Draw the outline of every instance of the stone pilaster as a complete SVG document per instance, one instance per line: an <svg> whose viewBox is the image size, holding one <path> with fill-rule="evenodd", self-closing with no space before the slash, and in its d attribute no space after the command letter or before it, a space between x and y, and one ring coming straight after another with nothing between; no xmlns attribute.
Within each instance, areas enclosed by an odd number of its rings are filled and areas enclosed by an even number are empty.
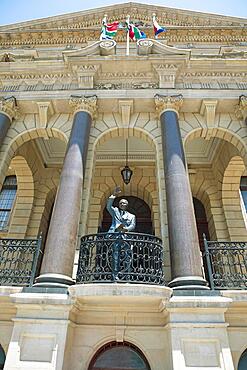
<svg viewBox="0 0 247 370"><path fill-rule="evenodd" d="M96 112L96 105L97 99L96 96L88 98L85 97L71 98L70 103L75 109L73 124L61 174L60 182L50 223L41 271L41 275L37 278L35 286L47 286L62 287L70 285L74 283L71 277L73 268L75 250L77 241L80 216L83 183L84 171L86 165L87 151L92 118Z"/></svg>
<svg viewBox="0 0 247 370"><path fill-rule="evenodd" d="M239 103L236 108L235 111L235 113L238 119L246 121L247 115L247 96L245 95L241 95L239 98Z"/></svg>
<svg viewBox="0 0 247 370"><path fill-rule="evenodd" d="M192 198L189 180L180 130L178 120L178 111L183 102L182 95L174 96L164 96L156 95L155 98L156 109L160 115L162 138L164 167L165 173L168 224L172 275L172 280L169 286L175 289L202 289L206 287L206 282L202 276L200 251Z"/></svg>
<svg viewBox="0 0 247 370"><path fill-rule="evenodd" d="M0 145L1 145L5 137L13 119L16 118L17 111L17 107L15 98L13 97L9 97L11 98L3 99L5 98L0 98Z"/></svg>

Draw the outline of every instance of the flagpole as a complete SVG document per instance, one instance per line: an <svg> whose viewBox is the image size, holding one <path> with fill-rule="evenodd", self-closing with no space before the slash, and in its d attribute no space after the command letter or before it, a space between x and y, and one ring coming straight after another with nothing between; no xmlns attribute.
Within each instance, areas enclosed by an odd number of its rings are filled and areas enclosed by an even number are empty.
<svg viewBox="0 0 247 370"><path fill-rule="evenodd" d="M126 50L126 56L129 56L129 27L130 15L127 15L127 17L126 21L128 29L127 34Z"/></svg>
<svg viewBox="0 0 247 370"><path fill-rule="evenodd" d="M102 26L101 30L100 41L104 40L104 38L102 34L103 26L104 28L107 23L107 14L104 14L104 16L102 20Z"/></svg>
<svg viewBox="0 0 247 370"><path fill-rule="evenodd" d="M153 13L152 16L153 16L152 21L153 19L153 25L156 18L156 13ZM153 37L156 39L156 36Z"/></svg>

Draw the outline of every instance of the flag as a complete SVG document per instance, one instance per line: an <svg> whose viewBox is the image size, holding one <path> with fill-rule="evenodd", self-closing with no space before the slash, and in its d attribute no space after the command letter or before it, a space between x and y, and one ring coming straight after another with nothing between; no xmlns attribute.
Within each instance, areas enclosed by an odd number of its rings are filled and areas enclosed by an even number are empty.
<svg viewBox="0 0 247 370"><path fill-rule="evenodd" d="M153 16L153 29L154 27L155 38L157 38L160 33L165 32L166 32L166 29L160 26L156 20L155 16Z"/></svg>
<svg viewBox="0 0 247 370"><path fill-rule="evenodd" d="M146 38L146 34L143 32L137 27L133 24L128 22L129 21L126 21L129 32L129 37L133 40L135 41L142 38Z"/></svg>
<svg viewBox="0 0 247 370"><path fill-rule="evenodd" d="M106 17L105 16L102 22L102 25L100 37L101 42L103 40L112 39L116 36L119 22L117 21L114 22L110 24L107 24L106 19Z"/></svg>

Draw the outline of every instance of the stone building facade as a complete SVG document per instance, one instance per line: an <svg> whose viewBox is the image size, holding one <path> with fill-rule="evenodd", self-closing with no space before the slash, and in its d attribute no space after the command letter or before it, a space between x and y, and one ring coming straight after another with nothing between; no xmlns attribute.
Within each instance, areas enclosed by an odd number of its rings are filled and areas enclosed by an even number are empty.
<svg viewBox="0 0 247 370"><path fill-rule="evenodd" d="M101 369L164 370L200 369L242 370L247 368L247 295L246 290L247 208L247 92L247 40L246 19L132 3L117 5L0 27L0 181L2 189L0 195L0 366L7 370L97 370ZM87 250L107 228L109 217L105 209L106 201L118 184L140 222L128 249L142 251L142 261L128 267L128 281L108 281L95 269L94 280L78 281L79 264L88 264L89 258L79 259L80 239L87 236L82 245ZM126 32L123 27L127 14L147 33L147 38L131 43L126 56ZM143 243L154 243L162 242L162 279L155 275L160 265L147 266L147 260L155 261L154 254L145 257ZM115 40L99 41L101 21L106 12L109 22L119 20L120 26ZM128 143L128 164L133 172L130 184L124 185L121 175L126 159L126 143ZM153 12L167 31L154 40L152 26ZM28 243L41 248L35 258L18 247ZM23 264L29 262L33 280L25 280ZM208 241L216 241L214 253L207 250L212 244L203 242L203 233ZM108 251L101 249L111 261ZM97 262L94 253L90 258Z"/></svg>

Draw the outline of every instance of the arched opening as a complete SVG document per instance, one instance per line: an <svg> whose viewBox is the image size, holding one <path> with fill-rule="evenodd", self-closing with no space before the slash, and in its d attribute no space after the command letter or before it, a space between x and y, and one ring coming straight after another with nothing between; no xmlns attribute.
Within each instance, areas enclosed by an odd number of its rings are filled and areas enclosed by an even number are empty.
<svg viewBox="0 0 247 370"><path fill-rule="evenodd" d="M205 235L207 240L210 240L210 238L207 219L206 212L203 203L198 199L194 197L193 198L193 202L195 214L197 229L198 235L201 254L204 275L207 281L209 281L209 277L206 258L204 249L204 242L203 235Z"/></svg>
<svg viewBox="0 0 247 370"><path fill-rule="evenodd" d="M128 206L128 211L136 216L136 225L135 232L140 233L152 234L154 233L151 216L151 211L149 207L145 201L137 197L133 196L125 196L123 197L119 197L114 200L113 207L117 207L121 198L127 199L129 203ZM100 232L107 232L109 229L112 221L111 216L105 207L103 212L103 216L101 226L99 229Z"/></svg>
<svg viewBox="0 0 247 370"><path fill-rule="evenodd" d="M127 342L112 342L100 348L95 355L92 360L89 366L88 370L150 370L150 367L145 357L141 351L135 346Z"/></svg>
<svg viewBox="0 0 247 370"><path fill-rule="evenodd" d="M5 358L6 358L5 353L1 345L0 346L0 370L2 370L4 368Z"/></svg>
<svg viewBox="0 0 247 370"><path fill-rule="evenodd" d="M197 227L198 237L199 239L200 249L202 252L204 251L203 234L205 234L207 240L211 239L210 238L206 213L203 203L198 199L194 197L193 198L193 202L195 214L196 221Z"/></svg>
<svg viewBox="0 0 247 370"><path fill-rule="evenodd" d="M242 354L239 361L238 366L238 370L246 370L247 368L247 350L245 350Z"/></svg>

